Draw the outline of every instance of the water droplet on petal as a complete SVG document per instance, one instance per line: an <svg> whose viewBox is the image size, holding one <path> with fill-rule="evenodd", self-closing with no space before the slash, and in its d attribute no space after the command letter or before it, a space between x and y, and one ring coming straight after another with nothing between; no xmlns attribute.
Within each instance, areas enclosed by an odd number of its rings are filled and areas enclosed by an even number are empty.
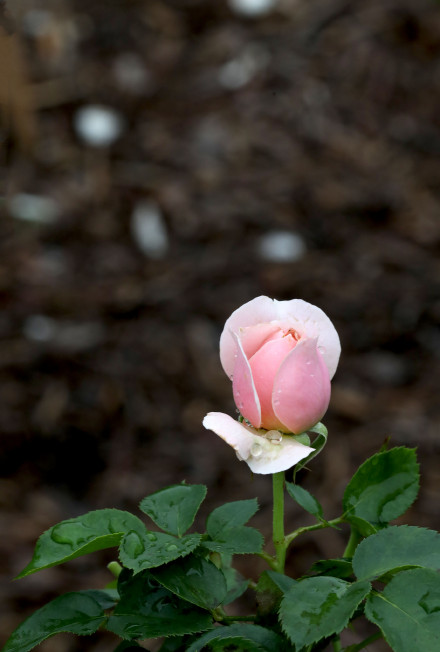
<svg viewBox="0 0 440 652"><path fill-rule="evenodd" d="M263 450L260 444L256 443L253 443L250 450L252 456L255 457L260 457L262 454Z"/></svg>
<svg viewBox="0 0 440 652"><path fill-rule="evenodd" d="M324 354L326 352L326 348L323 346L318 346L318 349L321 354Z"/></svg>
<svg viewBox="0 0 440 652"><path fill-rule="evenodd" d="M281 443L282 441L282 435L279 431L275 430L272 430L267 432L266 437L272 444L277 445Z"/></svg>

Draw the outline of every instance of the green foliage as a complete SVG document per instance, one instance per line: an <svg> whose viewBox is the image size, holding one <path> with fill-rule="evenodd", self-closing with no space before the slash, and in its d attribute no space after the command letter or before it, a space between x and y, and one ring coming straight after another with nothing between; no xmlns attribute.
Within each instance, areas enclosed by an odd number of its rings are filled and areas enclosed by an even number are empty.
<svg viewBox="0 0 440 652"><path fill-rule="evenodd" d="M235 624L228 626L218 627L211 631L205 634L194 642L191 646L187 648L186 652L200 652L207 649L224 650L226 645L228 649L250 652L280 652L284 649L282 639L273 632L260 626L249 624Z"/></svg>
<svg viewBox="0 0 440 652"><path fill-rule="evenodd" d="M261 552L264 542L261 533L255 529L244 525L255 513L258 509L258 503L256 499L248 499L250 500L237 501L225 504L215 509L209 516L207 520L207 532L210 539L203 542L203 546L212 551L229 554L251 554Z"/></svg>
<svg viewBox="0 0 440 652"><path fill-rule="evenodd" d="M104 610L112 607L115 603L113 592L89 590L69 593L61 596L48 603L29 617L16 629L7 642L2 652L27 652L49 637L61 632L68 632L80 635L93 634L106 621L106 615Z"/></svg>
<svg viewBox="0 0 440 652"><path fill-rule="evenodd" d="M213 563L195 555L177 561L151 572L152 576L164 587L181 598L193 604L209 610L213 609L223 602L227 594L227 587L224 575Z"/></svg>
<svg viewBox="0 0 440 652"><path fill-rule="evenodd" d="M251 554L261 552L264 542L261 533L256 529L244 526L237 526L219 533L214 540L207 540L203 542L203 546L209 550L227 554Z"/></svg>
<svg viewBox="0 0 440 652"><path fill-rule="evenodd" d="M203 485L191 485L182 484L171 486L158 491L142 500L139 507L146 514L154 521L159 528L170 534L181 537L189 528L193 523L198 510L207 493L207 488Z"/></svg>
<svg viewBox="0 0 440 652"><path fill-rule="evenodd" d="M192 534L179 538L160 532L150 532L146 530L143 532L131 531L126 534L123 539L120 546L120 559L125 567L137 572L151 568L157 567L181 557L185 556L192 552L200 543L201 535L197 534Z"/></svg>
<svg viewBox="0 0 440 652"><path fill-rule="evenodd" d="M357 582L353 584L337 578L329 577L315 577L305 579L296 583L285 595L280 607L280 618L283 629L293 643L299 648L310 645L333 634L338 633L347 625L351 616L360 603L370 592L371 586L369 582Z"/></svg>
<svg viewBox="0 0 440 652"><path fill-rule="evenodd" d="M217 535L221 534L223 530L227 530L237 526L245 525L249 520L258 510L258 503L257 499L251 499L247 500L243 500L227 503L213 510L208 517L206 526L208 534L214 539Z"/></svg>
<svg viewBox="0 0 440 652"><path fill-rule="evenodd" d="M143 523L135 516L128 512L115 509L105 509L90 512L81 516L61 522L48 530L38 539L33 557L30 563L17 577L21 578L35 572L73 559L89 553L107 548L118 546L125 534L131 531L142 533L146 531Z"/></svg>
<svg viewBox="0 0 440 652"><path fill-rule="evenodd" d="M13 633L2 652L26 652L59 631L87 635L103 627L123 638L114 652L129 652L141 649L135 639L166 637L160 652L195 652L204 650L232 652L310 652L322 649L365 609L370 621L378 626L395 652L440 649L440 554L440 534L424 528L388 525L409 507L418 493L419 475L415 452L404 447L376 453L353 476L344 494L344 515L328 523L324 520L322 506L311 493L293 483L286 483L287 492L303 509L317 519L317 525L299 528L284 539L286 545L305 532L348 522L353 530L344 558L318 561L311 568L307 577L295 580L279 572L283 567L282 535L277 544L277 557L262 552L263 540L261 533L246 524L258 509L257 499L234 501L214 509L207 519L205 534L187 534L207 493L204 485L172 485L144 499L139 506L162 531L149 531L137 516L117 509L98 510L56 525L39 538L32 560L19 577L104 548L119 547L119 558L124 567L110 589L103 591L82 591L61 596L32 615ZM233 566L233 554L259 554L276 570L267 570L260 575L257 585L243 578ZM222 608L237 599L250 585L256 590L258 613L246 622L237 623ZM297 466L296 471L313 458L326 443L327 431L321 423L310 430L317 434L312 455ZM379 579L385 587L382 593L372 590L370 582ZM360 651L362 644L347 647Z"/></svg>
<svg viewBox="0 0 440 652"><path fill-rule="evenodd" d="M432 530L411 526L393 526L381 531L374 535L369 537L359 544L353 558L353 570L358 578L371 580L381 576L391 570L411 566L419 566L436 570L440 569L440 534Z"/></svg>
<svg viewBox="0 0 440 652"><path fill-rule="evenodd" d="M380 627L387 641L395 652L413 652L420 651L433 652L440 649L440 577L438 573L430 569L420 568L401 572L394 577L381 594L374 592L368 597L365 612L368 619Z"/></svg>
<svg viewBox="0 0 440 652"><path fill-rule="evenodd" d="M256 589L257 593L258 611L260 615L264 615L276 612L285 593L295 584L295 580L283 574L273 571L264 571L259 578Z"/></svg>
<svg viewBox="0 0 440 652"><path fill-rule="evenodd" d="M364 462L350 481L344 493L343 505L346 518L349 520L354 516L377 526L384 525L403 514L410 506L416 498L419 487L419 467L414 449L400 447L376 454Z"/></svg>
<svg viewBox="0 0 440 652"><path fill-rule="evenodd" d="M152 638L161 636L180 635L201 632L211 628L212 624L212 617L207 611L199 608L180 598L159 584L147 570L132 577L128 571L124 571L120 577L119 588L121 598L109 619L105 628L126 639L135 639Z"/></svg>
<svg viewBox="0 0 440 652"><path fill-rule="evenodd" d="M342 579L347 579L353 574L353 570L351 561L344 559L331 559L327 560L322 560L314 563L309 571L308 575L316 574L322 576L330 576Z"/></svg>
<svg viewBox="0 0 440 652"><path fill-rule="evenodd" d="M317 518L319 521L323 516L323 511L322 507L315 497L309 492L300 486L293 483L286 482L286 487L287 491L292 498L306 511Z"/></svg>
<svg viewBox="0 0 440 652"><path fill-rule="evenodd" d="M368 537L374 534L378 531L378 526L376 526L362 518L353 515L349 515L348 520L353 528L363 537Z"/></svg>
<svg viewBox="0 0 440 652"><path fill-rule="evenodd" d="M248 582L236 569L232 567L232 555L222 554L224 555L220 555L220 567L224 576L226 581L227 593L225 598L221 604L225 605L229 604L241 596L245 592L248 587Z"/></svg>
<svg viewBox="0 0 440 652"><path fill-rule="evenodd" d="M294 469L293 476L293 480L295 483L296 475L302 468L306 467L308 463L322 451L327 442L328 434L327 428L325 427L323 423L319 422L314 426L307 431L318 435L310 445L314 450L309 456L297 463Z"/></svg>

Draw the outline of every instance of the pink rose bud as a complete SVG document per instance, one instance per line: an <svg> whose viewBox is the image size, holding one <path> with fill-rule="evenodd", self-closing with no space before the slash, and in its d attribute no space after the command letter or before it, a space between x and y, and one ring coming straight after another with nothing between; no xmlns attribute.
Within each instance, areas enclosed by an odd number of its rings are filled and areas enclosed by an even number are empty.
<svg viewBox="0 0 440 652"><path fill-rule="evenodd" d="M226 322L220 341L220 356L224 370L232 380L234 399L243 417L254 427L300 434L315 425L325 415L330 399L330 380L334 375L340 355L340 345L337 333L332 323L322 310L302 300L278 301L261 296L245 304L235 311Z"/></svg>
<svg viewBox="0 0 440 652"><path fill-rule="evenodd" d="M224 370L232 381L235 403L246 421L241 423L222 413L208 413L203 422L204 426L218 435L235 450L240 460L244 460L254 473L266 474L284 471L310 455L315 450L283 432L299 435L314 426L326 412L330 398L330 381L336 370L340 354L339 337L332 323L322 310L302 300L278 301L262 296L242 305L227 319L220 341L220 357Z"/></svg>

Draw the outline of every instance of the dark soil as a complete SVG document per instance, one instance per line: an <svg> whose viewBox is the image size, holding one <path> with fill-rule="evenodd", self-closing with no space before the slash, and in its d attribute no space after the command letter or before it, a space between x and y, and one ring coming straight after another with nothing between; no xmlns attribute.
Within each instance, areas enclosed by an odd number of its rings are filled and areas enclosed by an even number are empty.
<svg viewBox="0 0 440 652"><path fill-rule="evenodd" d="M321 307L336 325L344 348L325 422L331 434L327 448L301 480L322 502L328 519L339 514L344 485L360 463L389 437L392 445L417 446L422 473L421 496L404 521L439 529L440 241L440 7L432 0L313 0L281 0L268 15L248 19L233 12L225 0L44 0L16 0L1 20L1 87L1 171L4 214L0 222L0 324L1 538L0 641L42 602L70 589L102 587L110 578L105 566L114 553L82 559L12 584L10 580L27 564L38 534L56 522L102 506L135 509L143 495L181 480L208 485L209 494L201 516L223 501L258 496L262 508L254 523L270 535L271 479L252 475L223 442L200 425L209 410L234 413L231 388L218 360L218 339L225 320L236 307L260 294L281 299L302 298ZM79 108L92 104L111 107L124 119L121 135L107 148L84 144L74 127ZM300 575L319 557L342 555L346 533L331 530L299 540L288 561L291 574ZM167 236L166 246L149 252L133 231L133 211L144 201L160 210ZM294 232L305 249L287 263L264 259L260 240L274 230ZM43 652L108 651L114 641L101 635L78 641L64 634L40 646ZM23 206L23 192L51 200L32 221ZM291 529L305 520L299 508L289 503L287 517ZM243 557L239 568L255 577L265 567ZM250 596L243 609L253 608Z"/></svg>

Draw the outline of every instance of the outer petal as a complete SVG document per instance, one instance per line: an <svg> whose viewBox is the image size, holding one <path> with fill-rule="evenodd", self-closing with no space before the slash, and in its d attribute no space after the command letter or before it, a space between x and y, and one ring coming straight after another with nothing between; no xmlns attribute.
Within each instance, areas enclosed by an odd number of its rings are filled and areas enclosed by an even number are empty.
<svg viewBox="0 0 440 652"><path fill-rule="evenodd" d="M329 318L320 308L300 299L295 299L288 301L280 301L274 300L274 304L277 312L275 319L282 321L287 320L292 326L301 336L309 338L317 338L318 342L318 348L323 357L328 369L330 380L333 376L337 367L340 355L341 349L339 337L337 332Z"/></svg>
<svg viewBox="0 0 440 652"><path fill-rule="evenodd" d="M291 437L285 435L282 439L270 440L235 420L228 415L221 413L210 413L203 419L203 425L217 434L236 451L239 458L245 461L254 473L265 474L275 473L289 469L314 451L314 449L299 443Z"/></svg>
<svg viewBox="0 0 440 652"><path fill-rule="evenodd" d="M235 336L237 344L236 345L237 356L235 362L233 377L233 390L234 400L238 408L243 416L250 421L253 426L257 428L261 427L261 412L260 401L255 388L250 365L244 352L239 338Z"/></svg>
<svg viewBox="0 0 440 652"><path fill-rule="evenodd" d="M241 327L253 326L260 323L267 323L276 319L276 311L274 301L266 296L260 296L246 303L233 312L226 322L220 340L220 357L223 368L227 375L232 378L235 362L236 344L233 333L238 333Z"/></svg>
<svg viewBox="0 0 440 652"><path fill-rule="evenodd" d="M302 339L283 361L275 378L273 390L273 405L275 414L284 425L293 433L300 434L321 420L327 409L329 403L331 389L328 371L322 356L318 351L316 339Z"/></svg>

